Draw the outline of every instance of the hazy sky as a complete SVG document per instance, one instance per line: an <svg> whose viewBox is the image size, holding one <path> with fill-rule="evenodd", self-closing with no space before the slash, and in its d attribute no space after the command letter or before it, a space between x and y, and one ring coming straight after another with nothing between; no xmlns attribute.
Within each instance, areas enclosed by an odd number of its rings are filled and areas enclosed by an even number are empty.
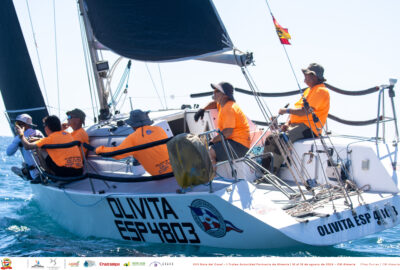
<svg viewBox="0 0 400 270"><path fill-rule="evenodd" d="M400 53L399 49L400 29L400 0L270 0L269 4L278 22L289 30L292 45L286 47L301 85L305 87L301 70L313 61L325 66L325 76L330 84L346 90L360 90L387 83L389 78L400 78L399 73ZM242 51L254 52L255 66L248 67L260 90L273 92L295 90L297 86L282 47L276 35L272 20L264 0L215 0L214 3L235 46ZM75 0L63 0L56 3L56 15L60 92L62 119L67 110L77 107L84 109L92 119L92 111L84 62ZM209 82L230 81L234 86L249 89L239 67L196 61L148 65L160 95L163 95L158 67L160 67L169 108L179 108L181 104L206 103L209 98L189 99L189 93L210 91ZM28 1L44 75L51 113L58 113L57 98L53 0ZM377 94L360 97L349 97L331 93L331 114L351 120L364 120L376 117L377 111ZM157 109L161 106L144 62L133 62L129 91L134 107L144 109ZM42 91L44 90L33 40L27 8L26 0L13 0L16 8ZM237 93L235 97L245 113L255 120L263 120L253 98ZM375 127L359 128L352 128L329 121L329 128L338 133L347 133L374 136ZM292 106L298 99L299 95L285 98L270 98L265 100L272 112L277 112L278 108L289 102ZM11 135L3 114L0 118L1 135ZM400 100L398 92L396 99L398 105ZM124 109L129 110L128 101ZM2 103L0 108L5 111Z"/></svg>

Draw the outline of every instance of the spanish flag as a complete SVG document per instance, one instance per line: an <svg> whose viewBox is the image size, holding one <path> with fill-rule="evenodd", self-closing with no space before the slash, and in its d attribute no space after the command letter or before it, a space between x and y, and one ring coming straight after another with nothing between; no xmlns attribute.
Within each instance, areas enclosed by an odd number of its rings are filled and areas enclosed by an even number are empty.
<svg viewBox="0 0 400 270"><path fill-rule="evenodd" d="M289 41L291 38L290 34L288 33L288 29L286 28L284 28L278 24L278 23L273 16L273 21L276 29L276 31L280 40L281 44L287 45L291 45Z"/></svg>

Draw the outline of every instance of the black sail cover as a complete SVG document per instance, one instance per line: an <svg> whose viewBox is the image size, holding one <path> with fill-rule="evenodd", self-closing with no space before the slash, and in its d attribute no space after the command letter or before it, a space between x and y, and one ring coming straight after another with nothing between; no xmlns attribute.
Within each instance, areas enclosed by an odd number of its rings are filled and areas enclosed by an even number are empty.
<svg viewBox="0 0 400 270"><path fill-rule="evenodd" d="M87 12L94 35L99 42L119 55L132 59L144 61L153 61L157 62L190 59L209 54L225 52L232 49L232 43L221 21L213 4L210 0L85 0Z"/></svg>
<svg viewBox="0 0 400 270"><path fill-rule="evenodd" d="M8 116L10 120L15 120L16 116L23 113L27 113L32 116L33 122L37 124L43 132L42 118L48 115L48 113L31 61L12 0L0 0L0 89Z"/></svg>

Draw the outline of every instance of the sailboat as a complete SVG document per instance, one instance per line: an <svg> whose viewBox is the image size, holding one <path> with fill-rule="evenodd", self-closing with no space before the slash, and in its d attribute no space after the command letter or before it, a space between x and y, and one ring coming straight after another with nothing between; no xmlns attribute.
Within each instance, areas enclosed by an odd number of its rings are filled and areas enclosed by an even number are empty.
<svg viewBox="0 0 400 270"><path fill-rule="evenodd" d="M286 164L278 175L274 175L263 164L262 146L269 129L263 130L251 122L252 147L246 156L217 164L216 175L206 183L182 187L173 174L151 177L135 160L127 159L123 163L90 153L85 163L85 174L78 179L57 178L42 170L43 184L31 185L34 196L42 209L67 230L79 236L116 239L133 243L150 243L203 246L244 249L258 249L291 247L300 245L329 246L370 235L398 225L400 209L397 156L398 135L395 143L387 143L376 136L375 140L346 137L321 136L321 138L282 144L287 155ZM194 59L238 65L243 73L255 98L263 105L262 94L257 90L247 72L247 66L252 63L252 55L236 50L212 2L207 0L186 1L182 0L164 1L160 0L134 1L78 0L81 19L85 25L85 34L99 98L100 110L98 122L87 128L92 148L101 145L113 146L118 144L133 131L125 122L127 115L110 111L108 92L104 83L109 72L109 64L99 59L99 50L110 50L129 59L159 62ZM0 69L0 86L10 122L16 115L26 112L38 120L48 113L30 61L14 8L11 0L1 0L0 33L8 33L9 41L0 43L1 62L5 68ZM186 133L209 136L216 133L216 111L208 111L202 121L194 122L195 110L187 109L154 111L149 114L155 125L162 127L171 138ZM30 89L30 95L39 99L18 99L18 88ZM387 92L391 95L396 82L379 87L380 96ZM391 98L393 113L392 119L380 119L378 110L377 128L382 120L390 120L396 124L395 107ZM20 66L27 67L21 80Z"/></svg>

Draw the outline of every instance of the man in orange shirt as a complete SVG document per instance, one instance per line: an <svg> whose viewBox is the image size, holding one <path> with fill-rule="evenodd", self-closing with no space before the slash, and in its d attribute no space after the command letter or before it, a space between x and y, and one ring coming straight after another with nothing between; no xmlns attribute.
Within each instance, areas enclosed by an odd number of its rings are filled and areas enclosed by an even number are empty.
<svg viewBox="0 0 400 270"><path fill-rule="evenodd" d="M82 126L84 125L86 116L84 112L82 110L78 109L73 109L75 110L69 111L65 114L67 114L68 123L62 125L63 129L65 129L69 127L71 127L73 131L72 131L71 135L73 136L74 140L79 141L83 143L89 144L89 137L87 133ZM87 150L82 144L83 153L84 151L85 157L87 154Z"/></svg>
<svg viewBox="0 0 400 270"><path fill-rule="evenodd" d="M81 155L78 146L75 146L67 148L45 149L48 155L45 160L47 167L57 176L62 176L66 177L83 175L83 167ZM23 136L24 132L23 128L19 127L16 128L19 136L23 145L27 150L40 148L44 145L66 144L74 141L74 138L69 133L62 130L60 119L56 116L48 116L43 119L45 132L47 136L34 142L28 142L26 138ZM33 180L32 183L38 183L38 181Z"/></svg>
<svg viewBox="0 0 400 270"><path fill-rule="evenodd" d="M130 118L125 122L133 128L134 132L127 137L125 139L119 146L113 147L109 147L101 146L96 148L96 153L98 154L111 152L157 141L168 138L166 132L160 127L150 125L154 122L148 117L148 113L138 110L130 111ZM152 175L159 175L172 172L172 168L169 161L167 146L164 144L156 146L137 151L127 153L115 156L113 158L118 160L132 155L144 168L148 172Z"/></svg>
<svg viewBox="0 0 400 270"><path fill-rule="evenodd" d="M330 95L324 84L325 80L324 75L324 68L318 64L312 62L307 69L302 69L305 79L304 81L308 87L304 92L302 97L299 101L295 103L294 108L282 108L278 110L280 115L287 114L291 115L287 123L281 126L281 131L286 131L289 138L292 142L302 139L317 137L321 135L323 127L325 124L328 114L330 106ZM270 136L266 141L264 152L272 152L274 155L274 173L278 172L280 167L284 160L280 152L273 139ZM316 124L313 120L312 114L304 108L303 98L305 98L313 112L315 113L319 120ZM263 165L269 170L270 159L267 158Z"/></svg>
<svg viewBox="0 0 400 270"><path fill-rule="evenodd" d="M195 115L195 121L197 122L199 118L203 118L205 110L212 109L218 109L218 128L222 133L228 145L228 151L231 146L235 152L230 154L234 158L243 157L249 149L250 145L250 130L247 118L241 109L235 102L233 95L234 88L230 83L224 82L217 84L211 84L211 86L214 90L213 98L214 100L198 111ZM223 161L228 159L226 152L223 147L221 140L221 134L217 134L211 141L213 144L210 149L210 158L214 166L218 161Z"/></svg>

